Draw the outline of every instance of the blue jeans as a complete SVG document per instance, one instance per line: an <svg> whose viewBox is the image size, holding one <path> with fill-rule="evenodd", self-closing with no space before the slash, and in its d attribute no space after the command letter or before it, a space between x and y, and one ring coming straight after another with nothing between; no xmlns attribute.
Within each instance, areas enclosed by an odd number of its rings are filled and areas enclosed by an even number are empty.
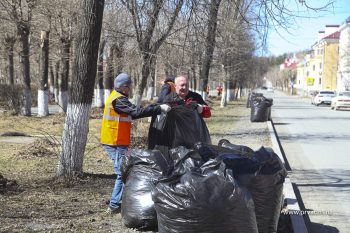
<svg viewBox="0 0 350 233"><path fill-rule="evenodd" d="M120 202L122 198L123 187L123 183L121 180L121 173L120 168L123 158L125 154L128 149L128 147L124 146L115 146L103 145L104 148L108 155L112 161L114 166L114 169L117 175L117 177L111 197L109 205L109 207L115 209L120 208Z"/></svg>

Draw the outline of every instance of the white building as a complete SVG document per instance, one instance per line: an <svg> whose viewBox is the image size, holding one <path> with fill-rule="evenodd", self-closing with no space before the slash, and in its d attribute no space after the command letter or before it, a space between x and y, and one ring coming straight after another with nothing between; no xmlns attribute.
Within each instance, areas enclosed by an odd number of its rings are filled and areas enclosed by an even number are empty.
<svg viewBox="0 0 350 233"><path fill-rule="evenodd" d="M339 59L337 75L337 91L350 90L350 17L348 17L343 24L342 23L339 29L340 33L339 44Z"/></svg>

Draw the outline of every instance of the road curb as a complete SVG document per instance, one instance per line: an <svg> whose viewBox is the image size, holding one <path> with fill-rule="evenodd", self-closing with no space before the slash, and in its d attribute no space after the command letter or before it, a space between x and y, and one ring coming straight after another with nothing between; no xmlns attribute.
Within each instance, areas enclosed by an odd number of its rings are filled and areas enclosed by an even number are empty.
<svg viewBox="0 0 350 233"><path fill-rule="evenodd" d="M290 215L293 233L308 233L305 222L296 197L290 178L287 176L283 187L283 191L284 197L287 203L287 208L288 212L286 213ZM272 148L274 151L279 157L283 163L285 165L285 161L283 155L282 156L280 145L279 145L275 131L271 121L267 121L268 129L269 131L272 144Z"/></svg>

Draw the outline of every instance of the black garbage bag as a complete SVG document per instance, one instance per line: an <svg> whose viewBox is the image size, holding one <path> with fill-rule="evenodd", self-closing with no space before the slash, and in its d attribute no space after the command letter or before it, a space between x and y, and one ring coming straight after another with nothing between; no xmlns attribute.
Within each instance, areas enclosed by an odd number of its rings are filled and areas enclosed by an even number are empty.
<svg viewBox="0 0 350 233"><path fill-rule="evenodd" d="M199 142L211 143L209 131L204 120L198 113L195 105L180 105L172 108L168 113L167 119L164 131L167 132L167 137L169 140L168 145L172 148L179 146L184 146L188 148L192 147L194 143Z"/></svg>
<svg viewBox="0 0 350 233"><path fill-rule="evenodd" d="M238 154L222 154L215 159L218 161L222 161L228 168L232 169L232 173L236 178L238 175L249 174L254 174L259 171L260 167L260 165L258 161L254 159L250 158L244 157Z"/></svg>
<svg viewBox="0 0 350 233"><path fill-rule="evenodd" d="M124 158L121 166L122 178L124 185L122 200L122 207L121 211L122 221L125 226L130 228L145 229L157 229L157 217L151 193L155 186L155 182L172 171L172 161L164 156L159 150L149 150L133 149L135 150L130 150Z"/></svg>
<svg viewBox="0 0 350 233"><path fill-rule="evenodd" d="M268 109L272 106L272 101L269 101L272 99L268 99L264 97L255 97L257 98L253 99L251 109L251 114L250 121L253 122L263 122L268 121L270 112L272 110Z"/></svg>
<svg viewBox="0 0 350 233"><path fill-rule="evenodd" d="M254 210L254 205L250 193L244 188L238 186L230 170L226 170L225 164L214 160L210 160L199 168L194 168L183 174L178 174L174 173L170 178L159 181L152 195L157 212L159 233L218 233L234 232L245 233L257 233L257 228Z"/></svg>
<svg viewBox="0 0 350 233"><path fill-rule="evenodd" d="M165 123L163 131L158 130L154 128L149 134L149 149L153 149L155 145L159 145L166 146L170 148L174 148L178 146L184 146L188 148L191 148L195 142L202 142L211 143L210 135L205 122L202 118L198 113L194 105L182 105L174 106L167 114Z"/></svg>
<svg viewBox="0 0 350 233"><path fill-rule="evenodd" d="M201 157L195 150L191 149L187 149L187 148L183 146L179 146L179 147L174 148L169 151L170 156L174 163L174 167L173 173L179 174L183 174L189 171L193 168L198 168L202 165L204 164L204 163Z"/></svg>
<svg viewBox="0 0 350 233"><path fill-rule="evenodd" d="M159 146L160 145L159 140L163 137L162 135L164 134L162 130L160 130L155 127L155 123L157 119L156 116L152 116L151 119L151 121L148 132L148 149L155 149L156 144L157 142ZM165 127L165 124L164 125Z"/></svg>
<svg viewBox="0 0 350 233"><path fill-rule="evenodd" d="M278 222L283 201L283 185L287 172L283 164L277 155L273 151L272 149L262 147L257 151L255 152L251 159L258 162L260 167L258 171L254 173L247 173L245 174L241 173L234 176L241 185L245 187L251 192L255 206L255 211L259 232L260 233L273 233L277 231Z"/></svg>
<svg viewBox="0 0 350 233"><path fill-rule="evenodd" d="M153 169L153 170L161 172L161 175L168 176L172 171L174 165L172 159L169 154L163 153L159 150L134 149L130 149L124 157L121 166L121 177L123 182L125 184L132 167L136 165L145 165Z"/></svg>
<svg viewBox="0 0 350 233"><path fill-rule="evenodd" d="M238 153L242 155L249 154L255 153L254 152L254 150L247 146L234 144L230 143L227 139L221 139L218 143L219 146L222 147L227 148L232 150L236 153Z"/></svg>
<svg viewBox="0 0 350 233"><path fill-rule="evenodd" d="M229 153L230 154L235 153L235 151L231 150L231 149L219 146L209 144L202 142L198 142L193 145L194 150L198 153L203 161L204 162L208 161L210 159L214 159L220 155Z"/></svg>
<svg viewBox="0 0 350 233"><path fill-rule="evenodd" d="M248 108L250 108L252 105L253 100L258 97L262 97L263 95L262 93L250 92L248 95L246 106Z"/></svg>

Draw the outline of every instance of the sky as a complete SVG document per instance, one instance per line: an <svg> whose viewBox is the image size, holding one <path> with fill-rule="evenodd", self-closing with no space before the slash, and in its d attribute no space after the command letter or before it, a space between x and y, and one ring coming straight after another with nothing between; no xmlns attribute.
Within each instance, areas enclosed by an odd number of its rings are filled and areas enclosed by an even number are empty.
<svg viewBox="0 0 350 233"><path fill-rule="evenodd" d="M290 0L290 5L288 8L298 12L299 15L306 15L307 17L302 17L296 18L295 22L289 26L289 33L282 29L278 29L278 31L271 29L267 40L267 45L268 49L267 56L272 55L278 56L284 53L295 52L310 48L317 41L318 35L318 31L323 31L326 25L341 25L350 15L350 0L332 0L334 3L330 6L329 6L327 11L317 12L310 10L306 11L305 7L296 7L296 2L301 0ZM331 0L305 0L308 5L315 8L320 7Z"/></svg>

